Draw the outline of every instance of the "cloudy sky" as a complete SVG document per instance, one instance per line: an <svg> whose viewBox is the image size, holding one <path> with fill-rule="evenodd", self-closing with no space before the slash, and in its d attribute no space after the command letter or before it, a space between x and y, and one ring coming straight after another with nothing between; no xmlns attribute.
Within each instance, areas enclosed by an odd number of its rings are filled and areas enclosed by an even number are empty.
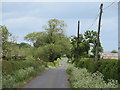
<svg viewBox="0 0 120 90"><path fill-rule="evenodd" d="M25 42L23 37L30 33L35 32L39 32L44 30L43 25L47 24L47 21L53 18L59 19L60 20L64 20L67 25L65 32L67 36L76 35L77 33L77 22L79 19L81 23L80 28L80 33L84 34L83 33L87 30L89 29L92 30L96 30L97 32L98 19L96 20L97 15L98 17L100 2L45 2L47 3L39 2L5 2L3 3L2 4L2 11L0 14L0 16L2 12L2 21L1 19L2 23L0 21L0 24L5 25L7 26L10 32L14 35L18 36L18 42ZM105 51L117 50L118 46L118 6L116 1L115 3L109 2L105 2L104 5L103 10L102 21L100 37L102 44L103 47ZM93 21L95 23L92 25Z"/></svg>

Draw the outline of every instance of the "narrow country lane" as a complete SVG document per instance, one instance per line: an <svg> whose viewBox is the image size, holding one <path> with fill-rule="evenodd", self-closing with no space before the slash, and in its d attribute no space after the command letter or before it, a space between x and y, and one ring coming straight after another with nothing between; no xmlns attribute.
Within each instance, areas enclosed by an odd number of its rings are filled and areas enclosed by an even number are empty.
<svg viewBox="0 0 120 90"><path fill-rule="evenodd" d="M66 66L67 58L61 62L61 66L57 68L52 69L46 72L39 76L38 76L29 83L22 88L71 88L69 87L68 76L66 72Z"/></svg>

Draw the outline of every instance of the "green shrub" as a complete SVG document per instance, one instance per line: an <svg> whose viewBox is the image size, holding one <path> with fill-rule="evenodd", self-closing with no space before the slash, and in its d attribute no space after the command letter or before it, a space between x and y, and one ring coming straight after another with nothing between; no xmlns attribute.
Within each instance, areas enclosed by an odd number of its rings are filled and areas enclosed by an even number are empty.
<svg viewBox="0 0 120 90"><path fill-rule="evenodd" d="M111 53L118 53L118 51L114 50L112 50Z"/></svg>
<svg viewBox="0 0 120 90"><path fill-rule="evenodd" d="M3 60L2 63L2 76L3 74L2 82L3 80L2 87L5 88L13 88L19 86L20 83L22 83L27 80L31 77L44 70L47 65L47 63L42 61L29 61L31 62L25 61L7 61Z"/></svg>
<svg viewBox="0 0 120 90"><path fill-rule="evenodd" d="M36 59L32 56L28 56L24 59L30 61L32 61Z"/></svg>
<svg viewBox="0 0 120 90"><path fill-rule="evenodd" d="M107 83L103 78L104 77L102 73L101 75L101 73L97 71L98 72L92 73L88 72L86 68L77 68L72 65L69 65L67 69L67 73L70 74L70 83L72 88L118 88L118 81L116 80L109 79Z"/></svg>
<svg viewBox="0 0 120 90"><path fill-rule="evenodd" d="M51 62L47 62L47 66L50 68L54 68L55 66L55 64Z"/></svg>
<svg viewBox="0 0 120 90"><path fill-rule="evenodd" d="M113 79L117 80L120 78L118 77L120 74L120 70L118 73L118 68L120 65L120 63L118 63L118 60L104 60L106 59L102 60L99 60L99 61L95 63L93 59L86 59L88 60L84 59L80 59L82 60L79 60L75 66L81 68L86 68L88 71L93 73L97 71L101 72L104 76L105 81L106 80L109 79Z"/></svg>
<svg viewBox="0 0 120 90"><path fill-rule="evenodd" d="M70 64L67 68L66 72L71 75L73 70L73 66L71 65Z"/></svg>
<svg viewBox="0 0 120 90"><path fill-rule="evenodd" d="M10 75L5 75L7 76L3 75L2 78L2 88L9 88L14 87L16 82L15 83L16 80Z"/></svg>
<svg viewBox="0 0 120 90"><path fill-rule="evenodd" d="M54 61L55 66L58 67L60 65L60 61L63 60L64 60L64 58L60 59L58 57L58 59Z"/></svg>

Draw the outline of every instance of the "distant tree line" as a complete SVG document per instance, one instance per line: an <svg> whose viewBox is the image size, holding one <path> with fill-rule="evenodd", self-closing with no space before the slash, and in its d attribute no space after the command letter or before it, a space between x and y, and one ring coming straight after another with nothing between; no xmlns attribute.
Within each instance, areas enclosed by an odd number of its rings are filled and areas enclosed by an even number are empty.
<svg viewBox="0 0 120 90"><path fill-rule="evenodd" d="M71 51L71 57L73 61L73 63L76 59L77 54L78 54L78 58L94 58L95 56L96 47L97 43L96 40L97 36L97 32L92 30L93 31L87 30L87 31L83 33L85 34L79 34L79 36L78 47L77 44L78 37L74 36L71 37L71 42L72 46ZM103 52L103 49L100 42L99 43L99 52L102 52ZM100 53L99 53L99 57L100 57ZM75 52L78 51L78 53Z"/></svg>
<svg viewBox="0 0 120 90"><path fill-rule="evenodd" d="M71 60L74 62L76 57L76 51L78 51L79 55L78 54L79 58L85 57L88 58L93 57L94 59L95 54L96 44L97 32L92 30L93 31L88 30L83 34L79 34L80 39L79 40L79 47L77 47L77 42L78 38L75 36L67 37L64 32L65 29L67 25L66 25L64 21L56 19L50 19L46 25L44 27L44 31L42 32L34 32L30 33L24 37L25 40L30 42L34 45L31 46L30 44L24 42L20 43L14 42L16 40L12 40L10 41L9 39L12 35L8 30L6 26L0 26L2 32L1 37L2 35L2 59L5 60L24 60L28 59L37 60L42 60L52 62L58 58L61 58L62 56L66 56ZM103 50L103 49L100 42L99 43L99 51L102 52Z"/></svg>
<svg viewBox="0 0 120 90"><path fill-rule="evenodd" d="M52 62L58 58L59 58L64 55L67 55L70 51L70 49L71 45L68 37L64 34L64 30L66 26L67 25L63 22L65 21L54 19L50 19L52 20L49 20L47 25L44 26L45 31L43 32L34 32L27 35L26 35L24 39L33 43L33 46L32 46L27 43L21 42L23 43L18 44L17 42L13 42L9 40L8 40L11 35L12 37L12 35L8 30L6 26L2 26L2 24L0 27L2 31L2 59L5 60L24 60L26 59L41 60L39 59Z"/></svg>

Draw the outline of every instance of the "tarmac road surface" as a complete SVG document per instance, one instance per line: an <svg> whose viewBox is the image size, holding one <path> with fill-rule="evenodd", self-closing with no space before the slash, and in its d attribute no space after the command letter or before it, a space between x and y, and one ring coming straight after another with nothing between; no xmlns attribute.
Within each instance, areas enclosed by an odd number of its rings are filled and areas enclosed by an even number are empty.
<svg viewBox="0 0 120 90"><path fill-rule="evenodd" d="M38 76L35 78L30 82L23 87L24 88L70 88L68 80L68 76L66 72L66 66L67 58L65 58L60 64L62 65L60 67L49 70L48 71L43 73L42 75Z"/></svg>

